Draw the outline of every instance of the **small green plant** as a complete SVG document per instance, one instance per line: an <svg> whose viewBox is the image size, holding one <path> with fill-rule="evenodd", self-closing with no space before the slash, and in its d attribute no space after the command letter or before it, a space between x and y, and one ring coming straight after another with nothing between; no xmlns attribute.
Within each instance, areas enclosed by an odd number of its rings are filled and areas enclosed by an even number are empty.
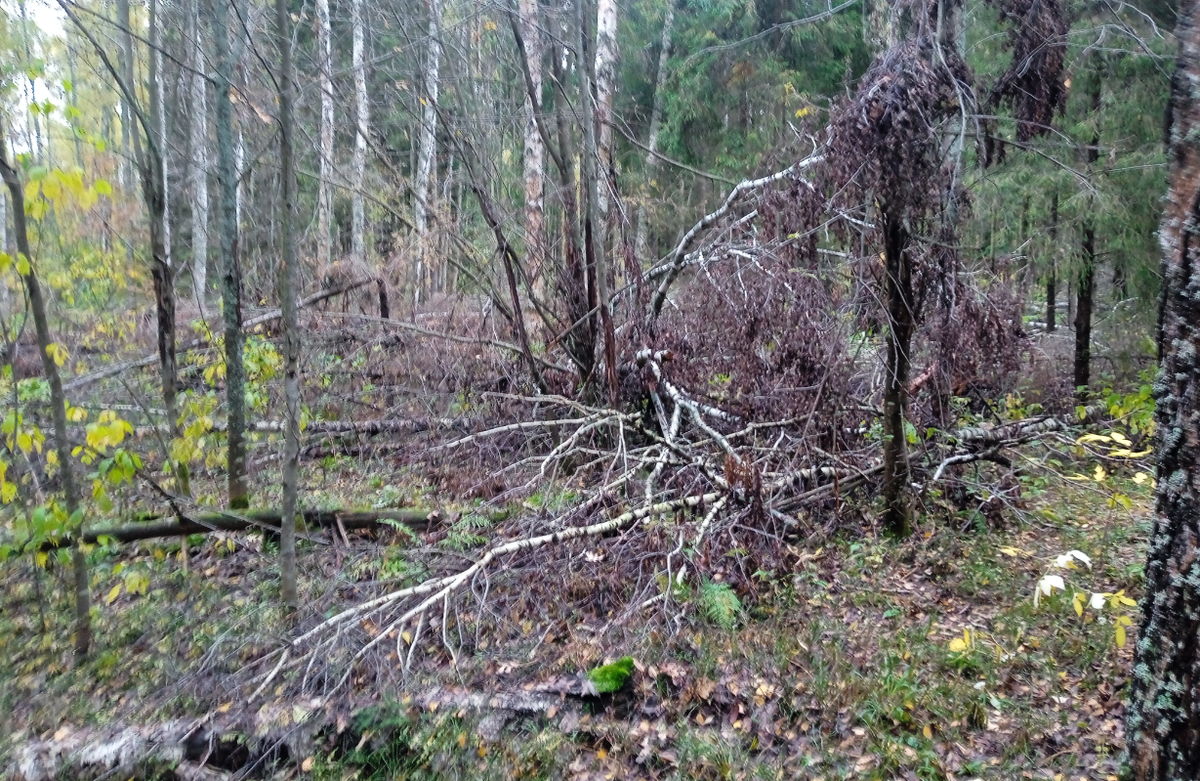
<svg viewBox="0 0 1200 781"><path fill-rule="evenodd" d="M487 542L487 538L477 532L492 527L492 522L484 516L472 513L463 516L451 525L446 537L441 543L442 547L452 550L461 552L482 545Z"/></svg>
<svg viewBox="0 0 1200 781"><path fill-rule="evenodd" d="M742 613L743 607L735 591L727 583L706 581L702 585L700 591L700 607L704 616L715 625L727 631L733 630L737 625Z"/></svg>
<svg viewBox="0 0 1200 781"><path fill-rule="evenodd" d="M631 676L634 669L634 662L631 656L625 656L609 664L594 668L587 673L587 678L594 688L596 692L601 694L614 692L620 689Z"/></svg>

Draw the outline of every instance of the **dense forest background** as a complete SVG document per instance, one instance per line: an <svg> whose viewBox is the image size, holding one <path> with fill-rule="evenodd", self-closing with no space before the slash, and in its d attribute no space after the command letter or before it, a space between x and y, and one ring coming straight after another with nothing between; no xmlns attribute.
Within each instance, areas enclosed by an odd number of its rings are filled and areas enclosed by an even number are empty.
<svg viewBox="0 0 1200 781"><path fill-rule="evenodd" d="M1188 242L1163 232L1173 122L1181 115L1176 6L1166 1L964 0L575 0L568 2L244 0L0 3L0 358L0 564L4 571L0 705L19 730L0 754L24 780L134 768L145 777L309 773L377 778L470 775L673 777L954 778L1120 772L1125 702L1156 482L1151 449L1175 443L1154 422L1164 354L1185 356L1162 259Z"/></svg>

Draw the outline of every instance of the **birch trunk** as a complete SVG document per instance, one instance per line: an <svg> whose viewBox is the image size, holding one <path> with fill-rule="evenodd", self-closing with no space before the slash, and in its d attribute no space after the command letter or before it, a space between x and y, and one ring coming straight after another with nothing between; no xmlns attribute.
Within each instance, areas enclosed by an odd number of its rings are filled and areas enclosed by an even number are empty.
<svg viewBox="0 0 1200 781"><path fill-rule="evenodd" d="M316 0L316 7L318 32L319 82L321 106L319 136L319 162L317 238L317 257L318 279L325 279L330 269L332 258L331 216L332 210L332 188L334 141L334 117L332 71L332 55L329 0ZM356 92L358 86L356 74ZM365 92L365 78L363 84Z"/></svg>
<svg viewBox="0 0 1200 781"><path fill-rule="evenodd" d="M543 47L539 28L537 0L519 0L519 15L530 82L525 99L524 155L523 166L525 199L524 210L524 231L526 239L526 250L531 276L536 282L542 282L542 268L545 259L544 218L544 160L545 152L536 114L541 111L542 77L541 67ZM532 97L537 96L536 105Z"/></svg>
<svg viewBox="0 0 1200 781"><path fill-rule="evenodd" d="M286 409L281 530L280 537L281 592L282 601L292 611L298 608L295 541L299 480L299 426L300 406L299 367L300 335L298 331L296 292L297 257L294 232L295 196L293 149L294 130L291 40L287 0L275 0L276 32L281 61L278 77L280 113L280 169L282 181L283 207L281 226L282 249L279 273L279 294L281 301L285 369L284 380ZM354 0L357 64L361 63L361 0ZM356 198L361 199L361 189L357 189ZM361 72L356 67L356 81Z"/></svg>
<svg viewBox="0 0 1200 781"><path fill-rule="evenodd" d="M647 236L646 203L650 190L654 186L658 160L657 155L658 139L660 134L664 97L664 87L672 41L674 14L674 0L671 0L667 7L664 18L660 52L658 63L647 144L644 191L642 201L638 207L635 247L635 256L639 263L647 261L648 241Z"/></svg>
<svg viewBox="0 0 1200 781"><path fill-rule="evenodd" d="M200 0L192 0L193 48L191 85L190 140L193 156L191 189L192 193L192 261L193 292L202 317L206 317L208 242L207 232L209 213L207 174L208 167L206 81L203 75L206 71L202 43Z"/></svg>
<svg viewBox="0 0 1200 781"><path fill-rule="evenodd" d="M429 44L423 76L422 117L419 136L417 170L414 185L414 222L417 238L417 260L414 284L414 302L419 305L424 281L425 258L427 251L428 220L431 176L436 156L436 137L438 88L441 46L439 37L441 9L439 0L429 0Z"/></svg>
<svg viewBox="0 0 1200 781"><path fill-rule="evenodd" d="M616 81L616 64L618 55L617 40L617 0L597 0L597 30L594 79L596 99L595 112L599 174L599 207L602 219L607 220L610 193L615 194L615 172L613 154L612 114Z"/></svg>
<svg viewBox="0 0 1200 781"><path fill-rule="evenodd" d="M579 50L584 55L585 71L591 71L582 91L584 152L583 169L588 202L585 225L585 244L589 257L591 292L589 303L597 310L604 349L606 382L611 403L616 404L618 391L616 367L615 337L609 304L608 267L606 255L605 225L608 206L608 175L611 171L611 117L613 74L616 53L615 32L616 15L615 0L600 0L597 13L597 39L594 67L587 67L588 32L581 2L577 7ZM591 84L595 84L595 94L592 93ZM604 146L607 131L607 150Z"/></svg>
<svg viewBox="0 0 1200 781"><path fill-rule="evenodd" d="M357 267L361 268L365 260L365 201L364 197L369 107L366 80L364 45L364 0L352 0L352 17L353 37L352 60L356 99L356 139L353 163L354 171L352 209L351 254Z"/></svg>

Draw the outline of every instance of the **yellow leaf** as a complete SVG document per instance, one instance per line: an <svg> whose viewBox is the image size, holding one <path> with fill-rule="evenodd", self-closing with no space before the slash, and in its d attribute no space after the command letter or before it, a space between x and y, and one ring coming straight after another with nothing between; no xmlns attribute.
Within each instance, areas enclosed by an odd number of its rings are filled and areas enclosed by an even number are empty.
<svg viewBox="0 0 1200 781"><path fill-rule="evenodd" d="M607 755L607 751L604 749L599 749L596 753L597 759L602 760L606 759Z"/></svg>
<svg viewBox="0 0 1200 781"><path fill-rule="evenodd" d="M1083 611L1083 606L1085 595L1077 592L1073 599L1073 606L1077 616L1082 617Z"/></svg>
<svg viewBox="0 0 1200 781"><path fill-rule="evenodd" d="M111 605L119 597L122 587L119 583L111 589L106 598L106 604Z"/></svg>
<svg viewBox="0 0 1200 781"><path fill-rule="evenodd" d="M48 552L37 552L35 555L35 563L37 567L43 569L46 567L48 560Z"/></svg>
<svg viewBox="0 0 1200 781"><path fill-rule="evenodd" d="M923 729L923 734L926 739L932 739L933 736L931 726L927 724Z"/></svg>
<svg viewBox="0 0 1200 781"><path fill-rule="evenodd" d="M405 643L411 645L412 641L411 635L408 631L404 631L401 635Z"/></svg>
<svg viewBox="0 0 1200 781"><path fill-rule="evenodd" d="M466 744L467 740L467 736L465 732L459 732L457 739L458 745L460 748L464 748Z"/></svg>
<svg viewBox="0 0 1200 781"><path fill-rule="evenodd" d="M314 764L314 757L310 756L303 760L301 767L301 771L306 773L310 772Z"/></svg>
<svg viewBox="0 0 1200 781"><path fill-rule="evenodd" d="M1107 472L1105 470L1102 465L1097 465L1095 469L1094 476L1094 480L1097 482L1103 482L1107 476Z"/></svg>
<svg viewBox="0 0 1200 781"><path fill-rule="evenodd" d="M228 702L221 705L217 708L217 713L225 713L229 711L231 707L232 703Z"/></svg>
<svg viewBox="0 0 1200 781"><path fill-rule="evenodd" d="M1126 631L1124 625L1117 623L1115 629L1115 636L1117 647L1124 647L1126 640Z"/></svg>

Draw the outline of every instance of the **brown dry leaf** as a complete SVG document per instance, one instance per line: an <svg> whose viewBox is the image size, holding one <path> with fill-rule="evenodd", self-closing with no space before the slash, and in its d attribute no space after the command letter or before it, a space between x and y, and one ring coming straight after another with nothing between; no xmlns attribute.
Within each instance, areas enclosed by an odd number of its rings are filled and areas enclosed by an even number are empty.
<svg viewBox="0 0 1200 781"><path fill-rule="evenodd" d="M309 756L302 761L301 767L301 771L306 773L310 772L314 764L314 756Z"/></svg>

